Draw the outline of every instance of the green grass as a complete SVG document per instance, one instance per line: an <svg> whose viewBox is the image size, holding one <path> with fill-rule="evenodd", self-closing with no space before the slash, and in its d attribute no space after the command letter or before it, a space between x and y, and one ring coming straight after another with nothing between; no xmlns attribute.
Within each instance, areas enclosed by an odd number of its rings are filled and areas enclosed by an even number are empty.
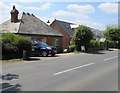
<svg viewBox="0 0 120 93"><path fill-rule="evenodd" d="M9 62L21 61L24 59L11 59L9 60L0 60L0 63Z"/></svg>

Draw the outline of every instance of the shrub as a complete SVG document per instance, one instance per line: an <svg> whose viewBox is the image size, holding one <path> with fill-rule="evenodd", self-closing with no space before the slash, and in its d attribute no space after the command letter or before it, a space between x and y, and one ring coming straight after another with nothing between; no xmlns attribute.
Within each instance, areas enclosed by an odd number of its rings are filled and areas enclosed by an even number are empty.
<svg viewBox="0 0 120 93"><path fill-rule="evenodd" d="M105 46L105 42L100 42L101 47L102 46Z"/></svg>
<svg viewBox="0 0 120 93"><path fill-rule="evenodd" d="M7 54L14 53L15 52L17 48L14 44L14 39L15 35L11 33L3 33L2 36L2 41L1 39L2 45L2 54Z"/></svg>
<svg viewBox="0 0 120 93"><path fill-rule="evenodd" d="M75 49L75 45L69 45L69 50L70 52L74 52L76 48Z"/></svg>
<svg viewBox="0 0 120 93"><path fill-rule="evenodd" d="M89 44L88 52L89 50L89 52L94 51L96 51L106 49L106 42L101 42L97 40L91 40Z"/></svg>
<svg viewBox="0 0 120 93"><path fill-rule="evenodd" d="M31 40L25 37L10 33L6 32L8 33L3 33L2 36L2 42L1 40L2 44L2 49L3 59L19 58L21 58L23 57L23 50L26 50L28 54L26 55L29 55L31 50L32 44L31 45Z"/></svg>
<svg viewBox="0 0 120 93"><path fill-rule="evenodd" d="M20 51L23 50L21 51L26 50L28 51L31 50L31 45L32 47L31 40L25 37L21 36L17 36L13 39L16 39L14 41L16 47L17 45L17 51Z"/></svg>
<svg viewBox="0 0 120 93"><path fill-rule="evenodd" d="M90 42L90 46L100 46L101 43L97 40L91 40Z"/></svg>
<svg viewBox="0 0 120 93"><path fill-rule="evenodd" d="M117 48L118 45L116 41L111 40L107 40L108 44L108 47L111 48Z"/></svg>

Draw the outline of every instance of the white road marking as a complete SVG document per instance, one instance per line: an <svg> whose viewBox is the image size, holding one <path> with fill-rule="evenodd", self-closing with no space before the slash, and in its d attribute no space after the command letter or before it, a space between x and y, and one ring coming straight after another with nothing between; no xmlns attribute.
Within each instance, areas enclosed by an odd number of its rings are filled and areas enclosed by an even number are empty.
<svg viewBox="0 0 120 93"><path fill-rule="evenodd" d="M113 57L104 59L104 61L105 61L116 58L119 56L115 56Z"/></svg>
<svg viewBox="0 0 120 93"><path fill-rule="evenodd" d="M96 63L90 63L88 64L87 64L73 68L62 71L55 73L52 75L57 75L67 72L78 69L84 67L89 66L94 64Z"/></svg>

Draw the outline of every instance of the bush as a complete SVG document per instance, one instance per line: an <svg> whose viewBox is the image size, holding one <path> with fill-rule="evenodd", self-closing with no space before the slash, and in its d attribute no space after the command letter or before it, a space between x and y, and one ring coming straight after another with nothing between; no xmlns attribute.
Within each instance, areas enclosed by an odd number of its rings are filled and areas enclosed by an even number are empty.
<svg viewBox="0 0 120 93"><path fill-rule="evenodd" d="M31 45L32 47L31 40L28 39L28 38L21 36L18 37L15 37L15 41L13 42L15 42L15 46L17 46L17 50L21 56L24 49L25 50L26 50L28 54L31 50Z"/></svg>
<svg viewBox="0 0 120 93"><path fill-rule="evenodd" d="M108 44L108 47L111 48L117 48L118 45L116 41L111 40L107 40Z"/></svg>
<svg viewBox="0 0 120 93"><path fill-rule="evenodd" d="M91 40L90 42L90 46L100 46L102 44L97 40Z"/></svg>
<svg viewBox="0 0 120 93"><path fill-rule="evenodd" d="M75 49L75 45L69 45L69 52L74 52L76 48Z"/></svg>
<svg viewBox="0 0 120 93"><path fill-rule="evenodd" d="M101 47L102 46L105 46L105 42L100 42Z"/></svg>
<svg viewBox="0 0 120 93"><path fill-rule="evenodd" d="M2 41L1 39L2 47L2 51L3 59L9 59L18 58L22 58L23 56L23 50L26 50L28 54L26 55L29 55L31 50L32 44L31 45L31 40L25 37L17 35L10 33L6 32L8 33L3 33L2 36Z"/></svg>
<svg viewBox="0 0 120 93"><path fill-rule="evenodd" d="M97 40L91 40L89 44L88 52L101 50L105 49L105 42L101 42Z"/></svg>
<svg viewBox="0 0 120 93"><path fill-rule="evenodd" d="M11 33L3 33L2 36L2 41L1 39L2 45L2 53L3 55L8 54L10 54L11 52L11 54L15 52L17 48L14 44L14 41L13 43L15 35Z"/></svg>

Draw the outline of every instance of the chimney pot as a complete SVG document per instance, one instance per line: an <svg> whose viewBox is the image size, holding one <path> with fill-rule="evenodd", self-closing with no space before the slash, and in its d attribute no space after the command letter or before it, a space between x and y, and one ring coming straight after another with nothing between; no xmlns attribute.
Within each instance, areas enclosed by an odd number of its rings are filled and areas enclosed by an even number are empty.
<svg viewBox="0 0 120 93"><path fill-rule="evenodd" d="M15 22L14 23L18 21L18 16L19 12L15 7L15 5L13 5L13 10L11 10L10 14L11 12L11 22Z"/></svg>
<svg viewBox="0 0 120 93"><path fill-rule="evenodd" d="M47 22L48 23L50 23L49 19Z"/></svg>

